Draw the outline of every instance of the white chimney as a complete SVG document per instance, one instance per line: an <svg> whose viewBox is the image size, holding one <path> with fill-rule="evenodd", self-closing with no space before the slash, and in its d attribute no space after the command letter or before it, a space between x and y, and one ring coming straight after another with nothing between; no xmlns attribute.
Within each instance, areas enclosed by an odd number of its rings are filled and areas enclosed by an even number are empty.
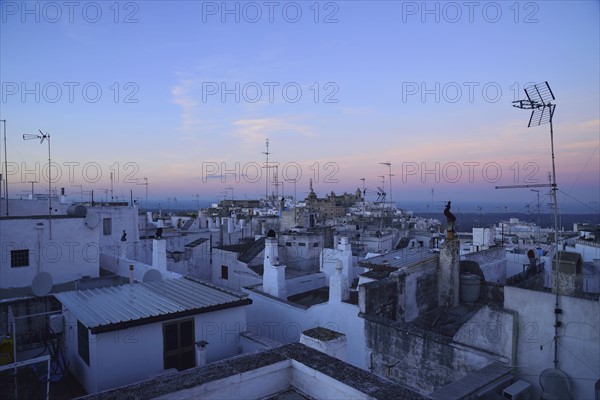
<svg viewBox="0 0 600 400"><path fill-rule="evenodd" d="M352 255L351 244L348 237L341 237L340 242L337 246L338 253L337 258L341 260L343 264L342 270L342 274L345 275L348 285L354 278L354 272L352 259Z"/></svg>
<svg viewBox="0 0 600 400"><path fill-rule="evenodd" d="M273 296L285 299L287 299L287 291L285 277L285 265L279 262L277 245L278 247L278 241L273 230L270 229L265 240L264 265L263 280L263 291Z"/></svg>
<svg viewBox="0 0 600 400"><path fill-rule="evenodd" d="M348 280L346 276L342 274L343 264L341 260L337 260L336 266L334 274L330 277L329 294L329 302L340 302L349 299L349 287Z"/></svg>
<svg viewBox="0 0 600 400"><path fill-rule="evenodd" d="M166 247L166 240L162 240L153 239L152 256L152 266L162 272L167 272Z"/></svg>

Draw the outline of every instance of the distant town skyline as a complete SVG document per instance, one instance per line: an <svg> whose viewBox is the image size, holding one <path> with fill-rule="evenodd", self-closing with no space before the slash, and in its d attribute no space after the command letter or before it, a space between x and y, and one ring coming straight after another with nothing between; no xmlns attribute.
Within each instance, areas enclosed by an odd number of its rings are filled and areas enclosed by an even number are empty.
<svg viewBox="0 0 600 400"><path fill-rule="evenodd" d="M256 198L283 188L265 184L265 139L269 139L269 164L278 163L277 175L286 193L305 197L312 177L317 194L352 192L365 185L374 201L379 186L397 203L429 201L434 190L433 202L453 201L524 205L537 200L531 189L496 190L494 186L547 183L551 166L549 125L527 128L530 113L512 107L512 101L524 98L524 86L548 80L557 98L554 131L560 208L578 207L583 212L598 212L600 197L600 50L599 3L594 1L556 2L227 2L180 1L172 2L59 3L2 1L0 28L1 119L6 120L7 149L0 139L0 169L8 179L9 197L17 198L30 192L47 193L48 145L22 139L22 134L50 133L53 187L58 193L63 186L71 198L86 197L92 189L96 198L107 197L113 174L113 193L123 197L154 200L174 198L192 202L196 193L202 199L215 201L231 188L235 198ZM390 193L389 167L381 163L391 163L392 189ZM549 189L539 189L542 199Z"/></svg>

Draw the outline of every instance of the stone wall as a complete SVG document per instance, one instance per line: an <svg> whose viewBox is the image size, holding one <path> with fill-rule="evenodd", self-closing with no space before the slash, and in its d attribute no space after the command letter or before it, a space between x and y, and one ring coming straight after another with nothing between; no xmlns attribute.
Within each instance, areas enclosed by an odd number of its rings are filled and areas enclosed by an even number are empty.
<svg viewBox="0 0 600 400"><path fill-rule="evenodd" d="M359 305L362 313L384 317L399 321L407 322L413 320L424 313L437 307L437 287L438 283L437 266L437 260L434 259L426 263L407 269L391 273L388 278L364 284L359 286Z"/></svg>
<svg viewBox="0 0 600 400"><path fill-rule="evenodd" d="M373 316L363 316L365 320L365 331L367 347L371 354L371 371L376 374L407 386L424 394L430 393L455 380L463 377L486 366L495 359L485 356L483 352L474 352L465 346L454 343L451 338L417 328L411 325Z"/></svg>
<svg viewBox="0 0 600 400"><path fill-rule="evenodd" d="M369 315L376 315L394 320L396 319L398 300L398 287L396 277L390 277L382 280L367 283L359 286L359 304L361 313Z"/></svg>

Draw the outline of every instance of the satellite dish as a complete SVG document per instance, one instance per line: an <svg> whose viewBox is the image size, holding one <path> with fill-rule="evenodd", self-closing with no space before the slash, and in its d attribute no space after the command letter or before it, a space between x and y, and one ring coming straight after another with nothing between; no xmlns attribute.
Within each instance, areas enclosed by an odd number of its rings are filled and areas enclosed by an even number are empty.
<svg viewBox="0 0 600 400"><path fill-rule="evenodd" d="M49 293L52 288L53 284L53 279L51 275L47 272L41 272L35 276L32 282L31 287L32 291L34 295L40 297L44 296Z"/></svg>
<svg viewBox="0 0 600 400"><path fill-rule="evenodd" d="M143 276L142 280L144 283L149 282L155 282L162 281L162 275L160 271L156 269L149 269Z"/></svg>
<svg viewBox="0 0 600 400"><path fill-rule="evenodd" d="M85 218L85 224L88 228L92 229L96 228L99 224L100 219L98 214L94 212L88 212Z"/></svg>

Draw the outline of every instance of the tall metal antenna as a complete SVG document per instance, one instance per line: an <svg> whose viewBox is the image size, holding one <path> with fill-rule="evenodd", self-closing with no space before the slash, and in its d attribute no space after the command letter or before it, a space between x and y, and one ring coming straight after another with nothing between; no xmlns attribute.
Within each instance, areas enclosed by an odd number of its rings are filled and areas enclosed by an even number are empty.
<svg viewBox="0 0 600 400"><path fill-rule="evenodd" d="M530 86L524 89L527 99L523 100L514 101L512 106L522 109L532 110L529 121L528 127L538 126L549 122L550 131L552 167L551 188L554 206L554 244L555 250L554 254L556 274L555 275L556 295L554 349L554 368L558 370L558 336L560 324L559 317L559 268L558 245L558 215L557 192L555 160L555 156L553 136L553 117L556 106L552 102L556 99L547 81L542 83Z"/></svg>
<svg viewBox="0 0 600 400"><path fill-rule="evenodd" d="M23 140L27 140L40 139L40 145L47 139L48 147L48 207L49 215L48 213L49 221L49 235L50 241L52 238L52 218L51 220L52 212L52 207L51 200L52 196L51 185L51 156L50 135L39 130L40 134L23 134Z"/></svg>
<svg viewBox="0 0 600 400"><path fill-rule="evenodd" d="M266 171L265 192L265 201L267 201L268 197L269 174L269 140L270 139L266 138L266 152L262 153L266 155L266 162L265 167Z"/></svg>
<svg viewBox="0 0 600 400"><path fill-rule="evenodd" d="M6 120L4 119L3 118L0 122L3 122L4 144L4 185L5 189L4 191L6 208L5 212L6 216L9 216L8 193L8 189L7 166L7 153L6 130ZM0 183L1 185L2 181L0 178ZM1 178L2 174L0 174Z"/></svg>
<svg viewBox="0 0 600 400"><path fill-rule="evenodd" d="M144 177L144 183L137 183L137 185L144 185L145 187L145 208L147 211L148 207L148 178L146 177Z"/></svg>
<svg viewBox="0 0 600 400"><path fill-rule="evenodd" d="M390 201L393 204L392 182L392 178L393 174L391 172L392 167L391 166L391 162L380 162L381 165L385 165L389 167L389 172L388 174L389 178L390 196Z"/></svg>
<svg viewBox="0 0 600 400"><path fill-rule="evenodd" d="M110 175L110 184L111 202L115 201L114 200L114 195L113 178L113 172L111 172Z"/></svg>

